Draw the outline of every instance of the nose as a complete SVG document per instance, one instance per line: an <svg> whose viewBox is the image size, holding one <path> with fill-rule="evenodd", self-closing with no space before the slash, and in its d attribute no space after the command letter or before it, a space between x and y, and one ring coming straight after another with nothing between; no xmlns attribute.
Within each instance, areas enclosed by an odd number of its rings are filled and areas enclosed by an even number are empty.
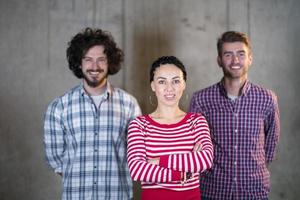
<svg viewBox="0 0 300 200"><path fill-rule="evenodd" d="M238 64L239 62L239 57L237 55L233 55L233 64Z"/></svg>
<svg viewBox="0 0 300 200"><path fill-rule="evenodd" d="M96 69L100 67L99 63L97 61L93 61L92 64L92 69Z"/></svg>
<svg viewBox="0 0 300 200"><path fill-rule="evenodd" d="M171 84L173 83L167 83L166 86L166 91L173 91L174 89L173 85Z"/></svg>

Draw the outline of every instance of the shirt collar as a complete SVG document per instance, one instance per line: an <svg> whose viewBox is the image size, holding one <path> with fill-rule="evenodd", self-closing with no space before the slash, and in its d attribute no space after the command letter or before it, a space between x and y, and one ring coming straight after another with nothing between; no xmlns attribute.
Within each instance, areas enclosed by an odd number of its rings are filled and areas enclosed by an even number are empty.
<svg viewBox="0 0 300 200"><path fill-rule="evenodd" d="M114 88L107 80L107 83L105 87L105 92L104 90L105 98L107 99L111 97L112 97L114 89ZM90 96L85 90L83 84L83 82L81 82L80 87L80 93L82 96L86 95Z"/></svg>
<svg viewBox="0 0 300 200"><path fill-rule="evenodd" d="M241 96L247 96L248 93L251 87L251 84L249 80L247 79L244 84L242 88L242 91ZM222 78L220 82L218 84L220 91L220 92L222 95L227 97L227 92L224 85L224 78Z"/></svg>

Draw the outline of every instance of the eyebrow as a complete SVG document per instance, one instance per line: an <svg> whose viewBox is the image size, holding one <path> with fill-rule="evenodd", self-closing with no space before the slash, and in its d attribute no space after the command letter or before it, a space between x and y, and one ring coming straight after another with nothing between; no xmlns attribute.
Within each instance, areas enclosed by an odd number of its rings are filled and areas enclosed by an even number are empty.
<svg viewBox="0 0 300 200"><path fill-rule="evenodd" d="M224 54L232 54L234 52L232 51L224 51L223 55ZM237 51L237 53L246 53L246 51L244 50L241 50Z"/></svg>
<svg viewBox="0 0 300 200"><path fill-rule="evenodd" d="M180 80L180 76L176 76L171 79L178 79L179 78ZM168 78L162 77L157 77L157 79L164 79L164 80Z"/></svg>
<svg viewBox="0 0 300 200"><path fill-rule="evenodd" d="M90 56L84 56L81 58L93 58ZM99 56L101 57L97 57L97 59L100 58L108 58L105 56Z"/></svg>

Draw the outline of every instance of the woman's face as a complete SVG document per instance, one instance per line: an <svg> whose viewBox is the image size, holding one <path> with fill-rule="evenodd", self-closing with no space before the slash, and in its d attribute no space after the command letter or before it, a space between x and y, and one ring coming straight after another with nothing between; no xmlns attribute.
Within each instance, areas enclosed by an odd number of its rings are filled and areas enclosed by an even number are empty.
<svg viewBox="0 0 300 200"><path fill-rule="evenodd" d="M179 102L180 99L186 86L185 80L184 80L183 76L183 72L176 66L172 64L164 64L157 68L154 72L154 78L151 84L152 91L154 91L156 95L158 103L158 105L173 106L178 106Z"/></svg>

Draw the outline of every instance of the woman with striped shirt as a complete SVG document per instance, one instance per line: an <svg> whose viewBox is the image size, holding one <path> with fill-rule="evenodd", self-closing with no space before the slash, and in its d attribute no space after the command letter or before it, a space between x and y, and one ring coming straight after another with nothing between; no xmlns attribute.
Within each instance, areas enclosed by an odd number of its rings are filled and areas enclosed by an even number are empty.
<svg viewBox="0 0 300 200"><path fill-rule="evenodd" d="M128 144L127 155L128 165L131 176L134 181L141 181L142 188L141 197L142 200L154 199L157 200L161 199L184 200L201 199L199 187L199 173L211 168L213 157L213 148L206 119L200 113L185 113L179 106L179 101L186 86L186 71L184 66L175 56L166 56L158 59L151 65L150 76L151 88L155 94L157 99L157 108L150 114L137 117L130 124L128 130Z"/></svg>

